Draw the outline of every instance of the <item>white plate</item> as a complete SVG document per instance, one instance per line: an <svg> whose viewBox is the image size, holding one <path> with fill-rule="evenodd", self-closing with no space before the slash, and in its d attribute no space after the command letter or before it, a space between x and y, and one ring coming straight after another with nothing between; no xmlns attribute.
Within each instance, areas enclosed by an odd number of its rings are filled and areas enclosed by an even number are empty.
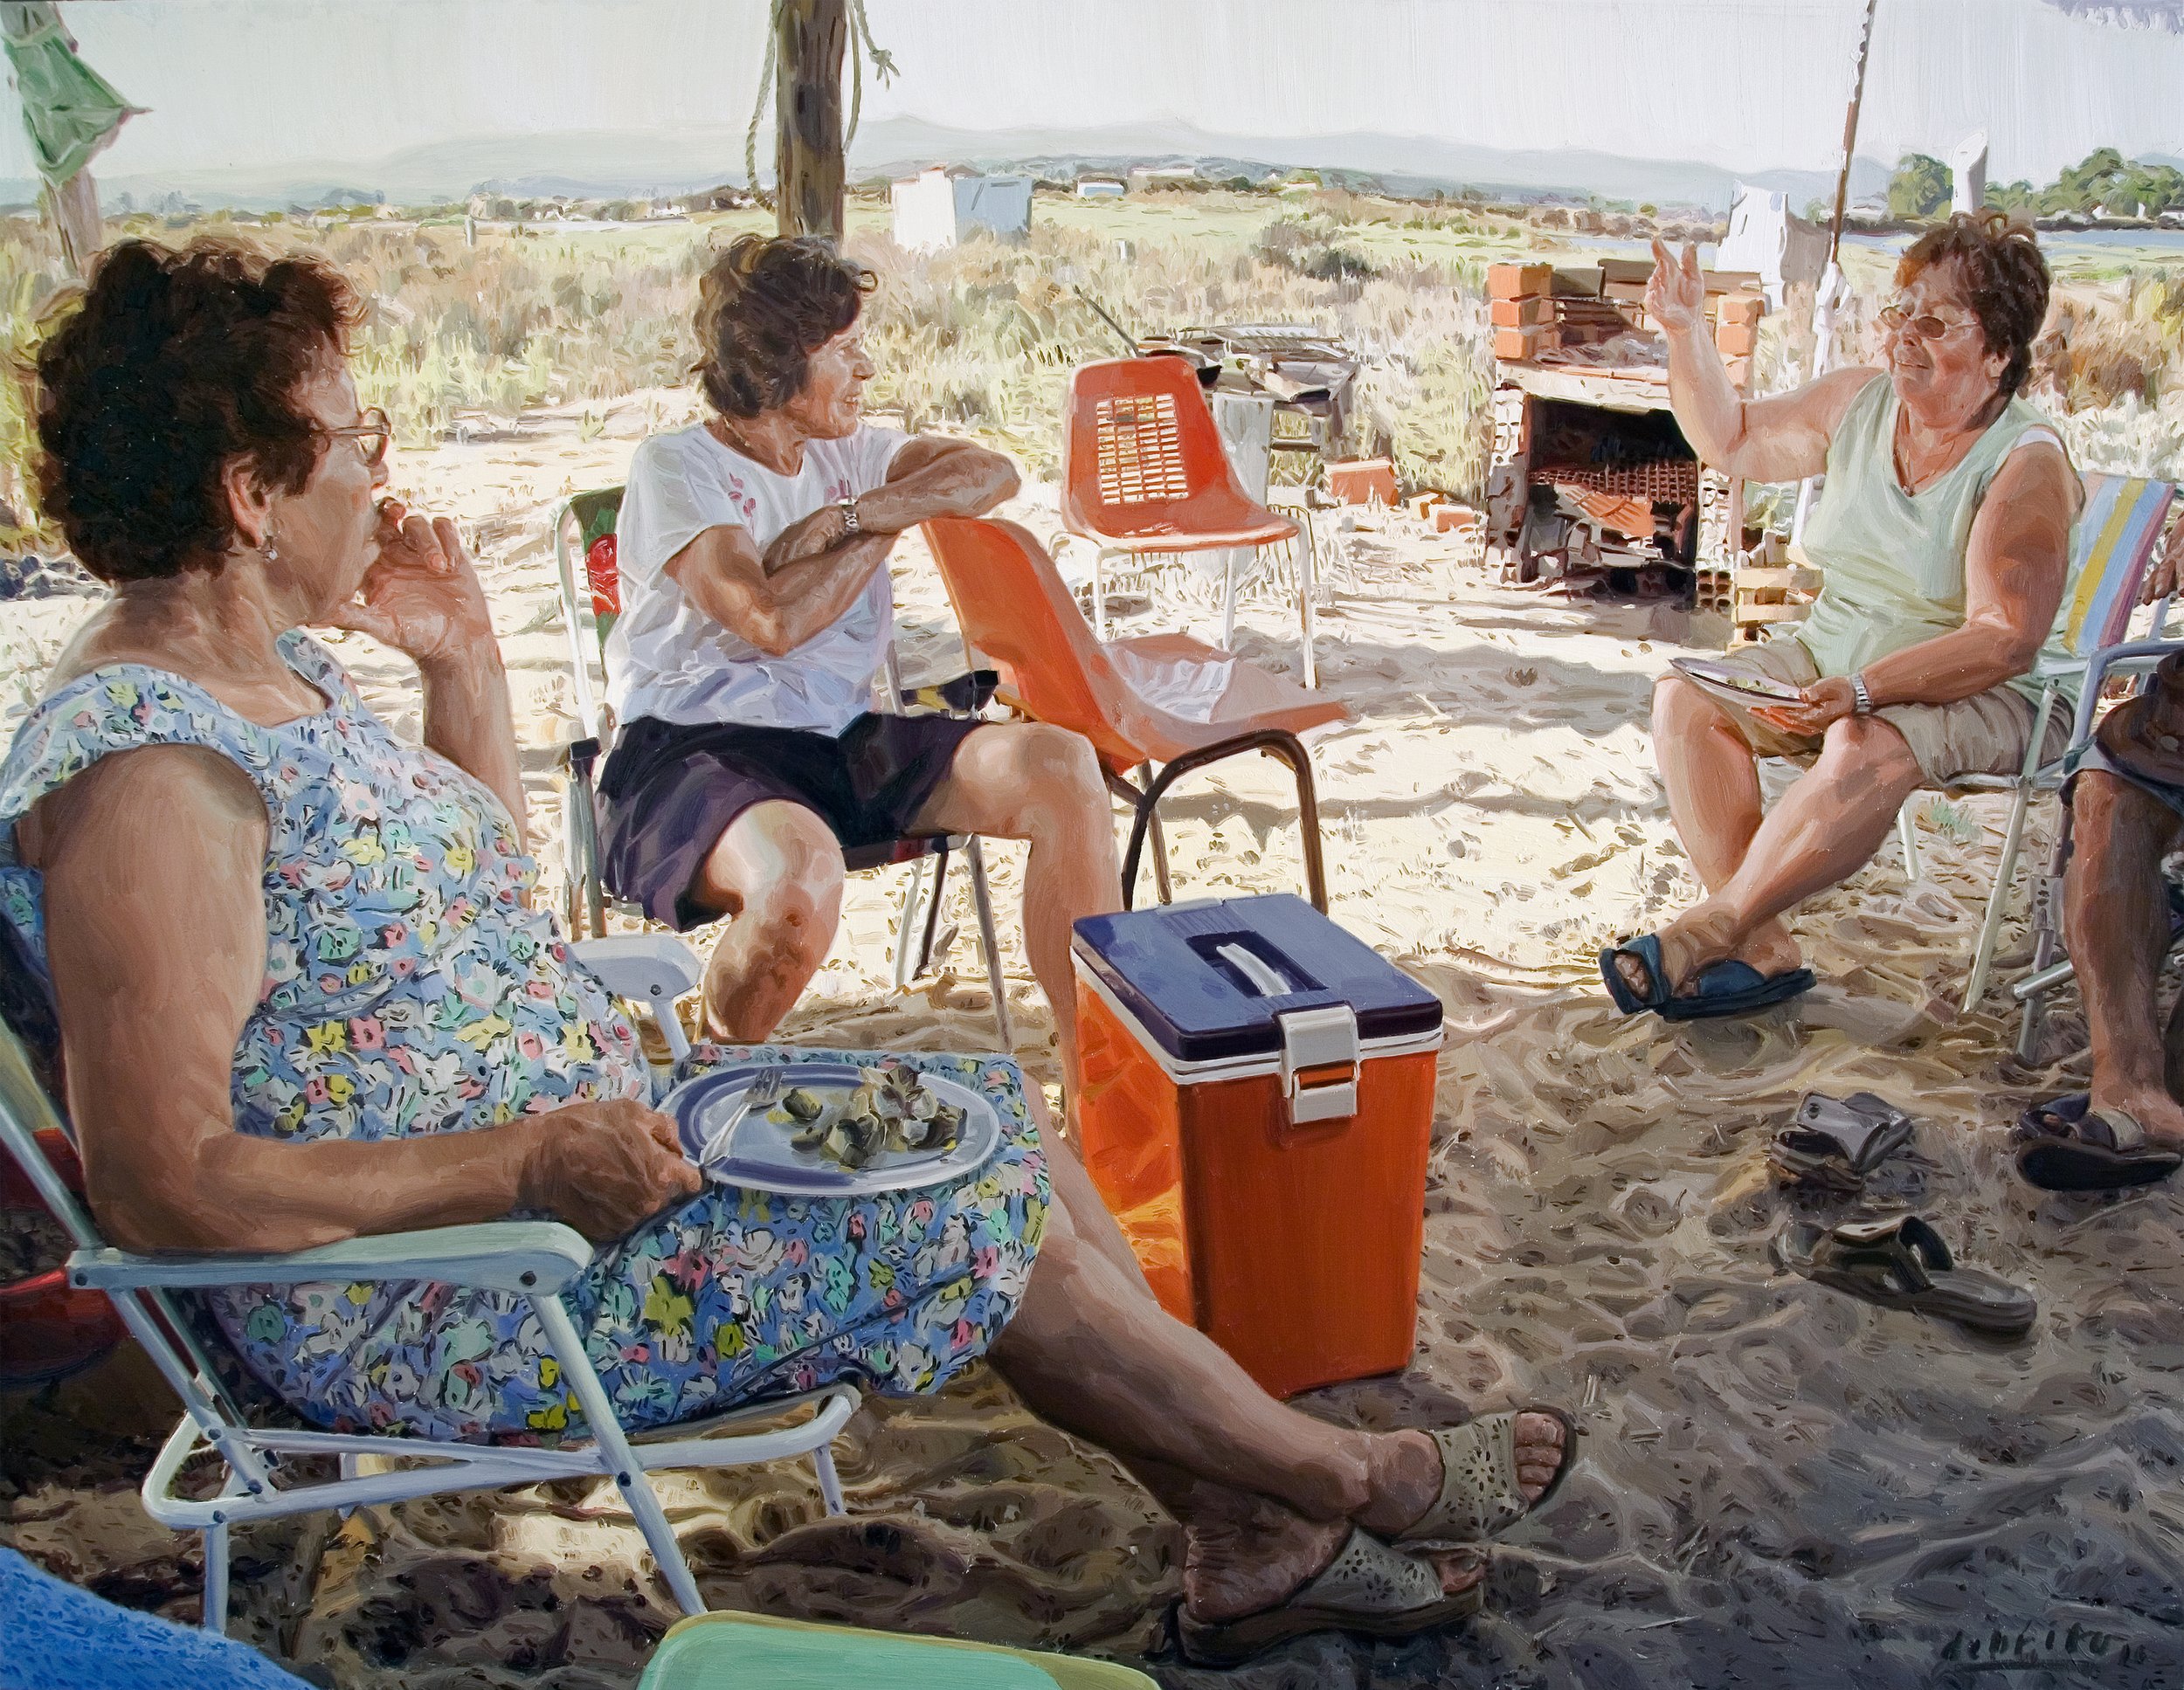
<svg viewBox="0 0 2184 1690"><path fill-rule="evenodd" d="M782 1070L788 1089L800 1086L837 1103L863 1083L860 1069L844 1063L741 1064L714 1071L676 1086L660 1107L676 1120L685 1154L713 1180L741 1188L791 1196L847 1197L926 1187L969 1176L985 1165L1000 1147L1003 1128L999 1113L987 1098L951 1079L919 1071L919 1078L933 1093L964 1114L957 1144L945 1151L881 1151L859 1170L847 1170L817 1151L798 1151L790 1142L797 1127L769 1119L775 1103L749 1110L709 1162L702 1159L707 1143L740 1111L744 1094L767 1073Z"/></svg>
<svg viewBox="0 0 2184 1690"><path fill-rule="evenodd" d="M1701 659L1672 659L1671 667L1713 693L1745 707L1803 703L1802 690L1756 673L1748 668Z"/></svg>

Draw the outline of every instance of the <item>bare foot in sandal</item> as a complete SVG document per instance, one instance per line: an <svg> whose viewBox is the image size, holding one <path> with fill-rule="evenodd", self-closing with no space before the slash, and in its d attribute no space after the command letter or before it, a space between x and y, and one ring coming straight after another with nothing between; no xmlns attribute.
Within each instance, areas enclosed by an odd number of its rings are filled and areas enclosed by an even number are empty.
<svg viewBox="0 0 2184 1690"><path fill-rule="evenodd" d="M1280 1606L1317 1578L1335 1560L1353 1531L1351 1521L1310 1521L1270 1500L1239 1495L1196 1512L1186 1531L1183 1579L1185 1611L1195 1620L1218 1625ZM1427 1557L1440 1575L1443 1593L1454 1597L1476 1585L1484 1576L1482 1564L1457 1552Z"/></svg>
<svg viewBox="0 0 2184 1690"><path fill-rule="evenodd" d="M1365 1529L1393 1541L1427 1538L1466 1542L1503 1528L1538 1503L1565 1473L1575 1457L1570 1429L1552 1413L1526 1411L1510 1415L1485 1415L1448 1432L1404 1431L1378 1441L1375 1459L1386 1464L1374 1478L1374 1501L1353 1518ZM1508 1466L1475 1487L1486 1493L1469 1499L1469 1519L1434 1519L1444 1513L1445 1492L1464 1483L1471 1473L1448 1474L1444 1459L1444 1445L1452 1445L1460 1458L1472 1448L1472 1434L1496 1429L1505 1420L1509 1424ZM1511 1477L1522 1507L1498 1493Z"/></svg>

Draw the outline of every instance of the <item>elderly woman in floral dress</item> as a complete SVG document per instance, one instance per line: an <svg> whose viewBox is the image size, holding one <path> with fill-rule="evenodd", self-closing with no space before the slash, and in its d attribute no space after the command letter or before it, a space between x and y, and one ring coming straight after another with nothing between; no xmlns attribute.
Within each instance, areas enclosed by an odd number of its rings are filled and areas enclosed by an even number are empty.
<svg viewBox="0 0 2184 1690"><path fill-rule="evenodd" d="M529 901L534 879L507 690L483 594L453 529L384 502L386 419L361 409L343 355L355 298L324 265L208 241L174 252L133 241L114 248L40 347L35 396L43 505L114 594L77 630L0 769L0 914L56 1004L90 1202L108 1237L131 1250L287 1251L364 1234L547 1211L600 1246L568 1302L620 1415L654 1426L853 1376L887 1393L930 1392L985 1355L1041 1415L1114 1451L1186 1527L1185 1638L1211 1660L1321 1626L1407 1635L1477 1607L1479 1567L1391 1545L1476 1541L1521 1517L1569 1468L1565 1423L1553 1411L1485 1416L1451 1431L1370 1433L1331 1426L1273 1402L1213 1344L1161 1312L1110 1218L1006 1061L918 1057L984 1090L1006 1127L995 1157L960 1183L849 1200L791 1199L706 1183L658 1112L632 1028ZM250 1369L301 1412L327 1425L397 1425L465 1439L584 1433L543 1337L508 1297L434 1285L234 1289L211 1296L209 1312ZM307 624L360 631L414 660L425 695L421 751L391 735Z"/></svg>

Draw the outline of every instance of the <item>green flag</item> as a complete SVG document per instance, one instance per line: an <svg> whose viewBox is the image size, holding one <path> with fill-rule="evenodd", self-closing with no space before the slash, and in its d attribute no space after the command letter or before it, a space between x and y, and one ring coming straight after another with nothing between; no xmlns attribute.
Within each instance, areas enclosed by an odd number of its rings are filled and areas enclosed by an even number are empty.
<svg viewBox="0 0 2184 1690"><path fill-rule="evenodd" d="M52 0L0 0L0 29L38 172L56 188L78 174L114 137L124 120L143 109L131 107L76 54L74 40L62 26Z"/></svg>

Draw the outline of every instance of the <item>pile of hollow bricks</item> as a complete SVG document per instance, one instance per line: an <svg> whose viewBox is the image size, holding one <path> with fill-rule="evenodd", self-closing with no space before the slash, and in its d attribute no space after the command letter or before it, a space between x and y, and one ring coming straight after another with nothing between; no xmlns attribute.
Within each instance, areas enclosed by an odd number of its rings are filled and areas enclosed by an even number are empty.
<svg viewBox="0 0 2184 1690"><path fill-rule="evenodd" d="M1649 260L1607 259L1598 266L1559 267L1543 262L1494 264L1488 270L1487 283L1493 351L1498 361L1534 363L1547 353L1569 354L1554 361L1565 365L1583 365L1581 348L1629 333L1649 334L1658 332L1644 309L1645 286L1653 267ZM1741 390L1749 386L1764 300L1757 290L1758 277L1741 272L1704 272L1707 316L1732 383Z"/></svg>

